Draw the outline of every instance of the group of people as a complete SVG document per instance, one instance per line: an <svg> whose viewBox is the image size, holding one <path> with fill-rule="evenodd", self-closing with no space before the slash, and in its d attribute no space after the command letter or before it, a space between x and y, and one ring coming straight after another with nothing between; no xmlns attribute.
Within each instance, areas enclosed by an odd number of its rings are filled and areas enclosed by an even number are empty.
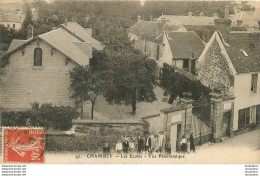
<svg viewBox="0 0 260 176"><path fill-rule="evenodd" d="M189 138L188 140L184 134L180 142L181 148L181 152L184 153L191 151L195 152L195 146L194 137L192 133L191 133Z"/></svg>
<svg viewBox="0 0 260 176"><path fill-rule="evenodd" d="M164 148L167 153L168 153L172 152L171 151L170 139L169 138L165 144L165 135L162 133L164 132L159 132L159 134L155 135L151 133L150 135L148 134L144 136L138 136L135 141L133 138L130 138L130 141L128 138L124 138L124 140L119 139L115 147L115 149L116 153L119 154L123 153L126 154L136 152L139 154L143 153L143 152L147 154L148 153L156 152L161 153ZM105 145L103 149L103 153L110 153L110 149L111 150L107 142Z"/></svg>
<svg viewBox="0 0 260 176"><path fill-rule="evenodd" d="M142 136L144 137L138 136L137 141L137 153L141 154L142 152L149 153L155 152L160 153L162 152L164 148L165 136L162 131L155 135L152 132L150 135ZM170 146L168 145L167 144L168 149L166 150L168 151L170 150ZM169 139L168 140L169 142Z"/></svg>
<svg viewBox="0 0 260 176"><path fill-rule="evenodd" d="M145 135L146 136L138 136L136 140L132 138L128 139L129 138L122 138L123 140L120 139L116 144L115 148L115 152L118 154L125 154L137 152L139 154L146 153L153 154L153 152L171 154L171 141L170 139L166 140L166 138L162 131L155 135L153 133ZM186 153L184 152L194 151L195 153L195 146L193 134L190 134L190 136L188 140L184 134L180 142L181 148L181 152ZM105 143L105 145L103 149L103 153L106 154L110 153L111 151L110 147L109 147L108 143Z"/></svg>

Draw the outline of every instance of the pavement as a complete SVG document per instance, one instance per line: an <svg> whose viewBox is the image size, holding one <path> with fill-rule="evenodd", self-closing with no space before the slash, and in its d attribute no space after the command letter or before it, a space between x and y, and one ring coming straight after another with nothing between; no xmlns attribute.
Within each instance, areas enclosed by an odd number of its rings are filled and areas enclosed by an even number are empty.
<svg viewBox="0 0 260 176"><path fill-rule="evenodd" d="M226 137L228 138L224 138L223 142L212 144L214 143L208 143L201 146L197 147L197 151L194 153L192 152L186 155L186 159L187 163L205 163L203 164L210 163L215 164L220 163L227 164L231 164L247 163L245 164L254 163L260 163L260 130L259 128L255 130L247 132L243 134L235 136L232 138Z"/></svg>

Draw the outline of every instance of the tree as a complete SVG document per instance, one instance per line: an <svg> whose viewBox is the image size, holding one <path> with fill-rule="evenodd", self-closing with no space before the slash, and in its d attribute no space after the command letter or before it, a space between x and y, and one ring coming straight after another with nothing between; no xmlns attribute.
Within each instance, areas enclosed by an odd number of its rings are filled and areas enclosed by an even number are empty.
<svg viewBox="0 0 260 176"><path fill-rule="evenodd" d="M160 79L160 86L169 94L170 94L173 99L177 96L182 97L184 92L188 92L192 93L192 97L195 101L199 101L202 95L208 97L209 97L209 93L211 92L210 88L207 87L202 84L199 80L195 79L191 79L188 77L183 75L183 74L177 72L176 73L174 68L166 63L164 63L162 70L162 75Z"/></svg>
<svg viewBox="0 0 260 176"><path fill-rule="evenodd" d="M149 59L138 51L131 47L122 49L118 52L113 52L109 54L108 69L105 76L106 86L106 90L104 94L107 102L117 104L123 104L132 106L132 114L136 114L136 106L137 102L152 102L156 100L156 97L154 91L154 87L156 84L156 76L155 72L156 64L154 60Z"/></svg>
<svg viewBox="0 0 260 176"><path fill-rule="evenodd" d="M76 99L77 101L79 100L82 105L81 108L81 117L83 117L83 103L88 100L90 100L92 105L91 110L91 118L93 121L93 116L94 106L97 96L103 91L102 78L101 74L97 72L93 72L92 69L87 66L86 67L80 66L76 66L71 72L70 70L70 74L71 82L70 89L72 92L72 98Z"/></svg>
<svg viewBox="0 0 260 176"><path fill-rule="evenodd" d="M32 16L32 12L30 8L30 6L27 2L24 7L25 14L25 18L22 24L22 28L24 29L28 29L27 28L28 25L32 25L33 23Z"/></svg>

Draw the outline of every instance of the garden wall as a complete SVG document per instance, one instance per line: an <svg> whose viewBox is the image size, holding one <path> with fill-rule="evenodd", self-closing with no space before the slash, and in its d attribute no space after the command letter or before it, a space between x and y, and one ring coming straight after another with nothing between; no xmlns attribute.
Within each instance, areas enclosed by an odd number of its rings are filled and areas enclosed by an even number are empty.
<svg viewBox="0 0 260 176"><path fill-rule="evenodd" d="M46 150L49 151L102 151L104 143L108 142L110 147L114 149L118 139L122 140L122 137L126 137L136 139L138 135L143 135L149 132L146 124L142 122L125 122L121 121L109 122L100 122L88 120L74 120L72 129L76 132L72 135L62 134L47 134L46 139Z"/></svg>

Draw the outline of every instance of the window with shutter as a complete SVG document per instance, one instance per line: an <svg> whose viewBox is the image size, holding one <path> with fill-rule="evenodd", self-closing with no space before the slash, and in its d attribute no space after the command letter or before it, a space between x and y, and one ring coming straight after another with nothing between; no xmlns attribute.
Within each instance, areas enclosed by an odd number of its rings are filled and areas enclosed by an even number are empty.
<svg viewBox="0 0 260 176"><path fill-rule="evenodd" d="M257 105L256 108L256 123L259 123L260 121L260 105Z"/></svg>

